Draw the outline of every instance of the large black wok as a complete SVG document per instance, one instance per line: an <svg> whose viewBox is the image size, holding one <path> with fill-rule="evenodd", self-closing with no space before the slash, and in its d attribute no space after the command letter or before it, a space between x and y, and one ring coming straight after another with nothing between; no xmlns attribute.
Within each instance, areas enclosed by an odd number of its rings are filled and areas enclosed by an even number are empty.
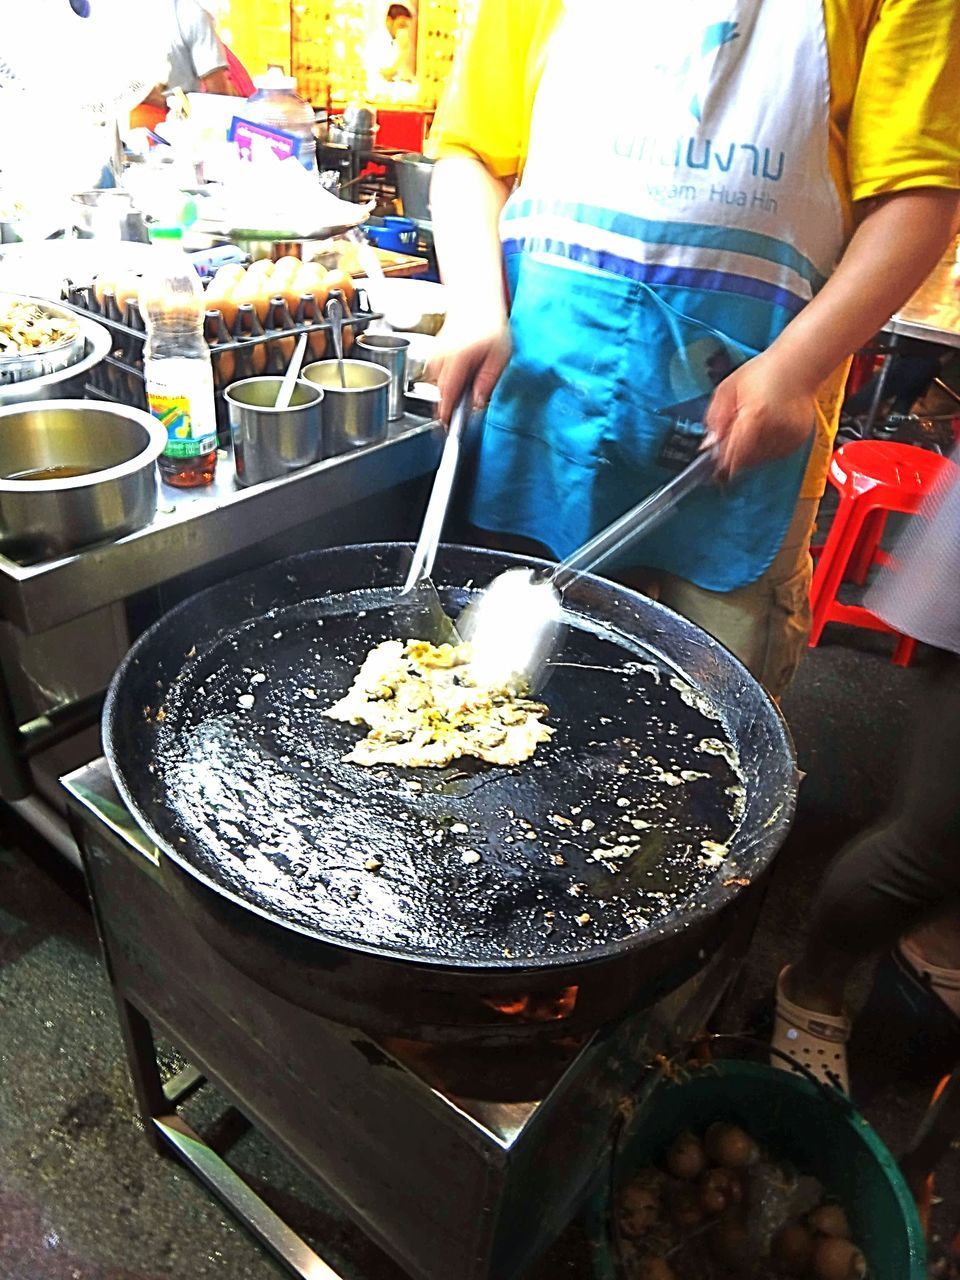
<svg viewBox="0 0 960 1280"><path fill-rule="evenodd" d="M544 694L557 734L531 761L512 769L462 761L442 770L365 769L340 759L364 731L321 717L321 711L345 692L368 649L397 632L394 610L409 551L392 543L308 553L206 590L171 611L137 641L114 678L104 713L104 747L120 793L163 853L174 891L213 946L248 974L295 1003L373 1033L438 1040L568 1035L597 1025L683 981L731 928L746 886L764 872L792 821L796 780L792 745L778 711L739 663L703 632L654 602L597 578L582 578L566 596L571 626L566 651ZM438 557L434 578L450 613L516 558L496 553L446 546Z"/></svg>

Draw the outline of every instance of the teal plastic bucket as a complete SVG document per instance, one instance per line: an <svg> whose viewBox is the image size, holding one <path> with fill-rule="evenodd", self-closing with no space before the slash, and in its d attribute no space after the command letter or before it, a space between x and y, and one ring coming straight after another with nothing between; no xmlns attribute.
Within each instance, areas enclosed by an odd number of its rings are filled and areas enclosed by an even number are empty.
<svg viewBox="0 0 960 1280"><path fill-rule="evenodd" d="M660 1164L671 1141L683 1130L702 1132L716 1120L742 1125L773 1158L786 1159L803 1172L819 1179L829 1196L842 1205L848 1215L853 1237L868 1259L870 1280L927 1280L924 1234L913 1199L892 1156L865 1119L853 1107L802 1078L764 1064L727 1059L697 1070L680 1082L660 1081L645 1100L634 1130L623 1144L614 1173L615 1186L624 1186L640 1168ZM617 1270L608 1216L608 1189L603 1187L589 1204L588 1217L596 1280L624 1280Z"/></svg>

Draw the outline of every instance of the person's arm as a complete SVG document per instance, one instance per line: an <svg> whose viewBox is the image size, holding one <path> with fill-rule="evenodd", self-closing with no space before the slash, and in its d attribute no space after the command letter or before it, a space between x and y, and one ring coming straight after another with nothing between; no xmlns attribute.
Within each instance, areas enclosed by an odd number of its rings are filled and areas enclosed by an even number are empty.
<svg viewBox="0 0 960 1280"><path fill-rule="evenodd" d="M452 156L437 162L431 182L431 206L436 251L447 296L447 316L439 337L440 351L430 364L429 375L436 381L441 393L440 417L446 422L463 389L472 381L474 407L484 406L509 357L510 345L498 219L513 183L493 176L480 160L464 156Z"/></svg>
<svg viewBox="0 0 960 1280"><path fill-rule="evenodd" d="M460 393L472 380L474 404L485 404L509 356L507 307L498 224L500 214L525 157L538 64L536 53L554 27L563 0L480 0L439 107L425 150L437 161L431 186L431 212L439 266L448 297L447 319L439 338L439 352L426 373L439 383L442 400L441 415L446 421Z"/></svg>
<svg viewBox="0 0 960 1280"><path fill-rule="evenodd" d="M237 92L229 75L228 70L224 67L213 71L203 76L201 81L204 92L232 96L237 96Z"/></svg>
<svg viewBox="0 0 960 1280"><path fill-rule="evenodd" d="M161 108L166 108L166 95L168 91L166 86L157 84L142 101L143 105L151 106Z"/></svg>
<svg viewBox="0 0 960 1280"><path fill-rule="evenodd" d="M870 201L835 272L819 294L801 311L767 350L735 371L716 389L704 421L709 434L719 442L719 472L729 477L744 467L786 456L802 445L814 428L816 390L847 357L874 335L925 280L949 245L960 206L960 192L941 188L918 188L890 194Z"/></svg>

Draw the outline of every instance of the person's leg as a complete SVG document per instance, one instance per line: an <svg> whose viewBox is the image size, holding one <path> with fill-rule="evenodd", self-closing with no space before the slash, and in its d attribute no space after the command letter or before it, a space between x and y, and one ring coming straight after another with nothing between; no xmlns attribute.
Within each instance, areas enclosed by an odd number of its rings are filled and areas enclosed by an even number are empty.
<svg viewBox="0 0 960 1280"><path fill-rule="evenodd" d="M943 654L936 658L915 711L910 737L909 759L889 818L845 849L827 872L815 901L805 948L797 963L783 971L778 982L774 1047L788 1050L814 1068L831 1070L846 1083L845 1043L851 1030L844 1011L846 985L855 966L873 954L896 946L902 936L931 918L960 910L960 795L955 788L956 763L960 755L960 656ZM927 979L948 1005L960 984L960 974L927 966ZM931 945L939 937L941 958L956 958L956 950L947 950L948 925L941 922L936 933L927 928L915 936Z"/></svg>
<svg viewBox="0 0 960 1280"><path fill-rule="evenodd" d="M712 592L669 574L658 575L657 599L704 629L738 657L775 699L786 690L803 654L810 631L809 593L812 565L809 548L818 506L817 499L801 499L779 550L771 565L756 582L729 592Z"/></svg>
<svg viewBox="0 0 960 1280"><path fill-rule="evenodd" d="M933 919L924 921L899 942L899 959L908 971L932 992L960 1024L960 903Z"/></svg>
<svg viewBox="0 0 960 1280"><path fill-rule="evenodd" d="M945 969L960 971L960 907L943 912L933 919L924 922L910 933L903 945L922 963ZM960 858L960 848L956 854Z"/></svg>
<svg viewBox="0 0 960 1280"><path fill-rule="evenodd" d="M787 976L784 985L788 995L805 1007L829 1013L840 1013L847 976L858 961L897 943L901 936L934 915L940 917L945 906L960 898L960 795L955 786L960 749L960 657L944 654L936 658L916 708L910 738L909 759L893 810L884 824L858 838L830 867L816 899L804 954ZM918 936L930 946L940 945L940 955L956 957L956 941L948 951L948 931L942 923Z"/></svg>

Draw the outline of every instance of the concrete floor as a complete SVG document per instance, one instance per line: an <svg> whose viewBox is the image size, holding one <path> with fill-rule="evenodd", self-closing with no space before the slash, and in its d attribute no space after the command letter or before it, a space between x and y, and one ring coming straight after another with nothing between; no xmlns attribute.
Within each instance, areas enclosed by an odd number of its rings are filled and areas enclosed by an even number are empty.
<svg viewBox="0 0 960 1280"><path fill-rule="evenodd" d="M0 1200L0 1280L265 1280L285 1274L178 1165L152 1154L136 1119L108 988L79 876L9 817L0 826ZM760 1021L774 975L795 950L810 900L825 864L844 840L881 812L896 774L898 750L921 671L895 669L888 661L890 642L882 637L833 630L806 661L784 704L805 772L796 824L778 860L763 920L752 949L738 1016L744 1024ZM233 1149L234 1161L279 1212L312 1240L345 1280L403 1280L397 1269L339 1219L328 1204L255 1136L247 1134ZM915 1077L873 1084L863 1109L895 1152L910 1135L924 1109L930 1081ZM591 1274L589 1252L576 1224L529 1276L529 1280L586 1280ZM960 1198L960 1158L952 1154L938 1184L953 1226ZM197 1126L215 1124L216 1101L193 1102ZM868 1051L855 1058L863 1083L878 1057ZM870 1044L883 1027L861 1028L860 1045ZM946 1229L948 1214L940 1207L937 1230Z"/></svg>

